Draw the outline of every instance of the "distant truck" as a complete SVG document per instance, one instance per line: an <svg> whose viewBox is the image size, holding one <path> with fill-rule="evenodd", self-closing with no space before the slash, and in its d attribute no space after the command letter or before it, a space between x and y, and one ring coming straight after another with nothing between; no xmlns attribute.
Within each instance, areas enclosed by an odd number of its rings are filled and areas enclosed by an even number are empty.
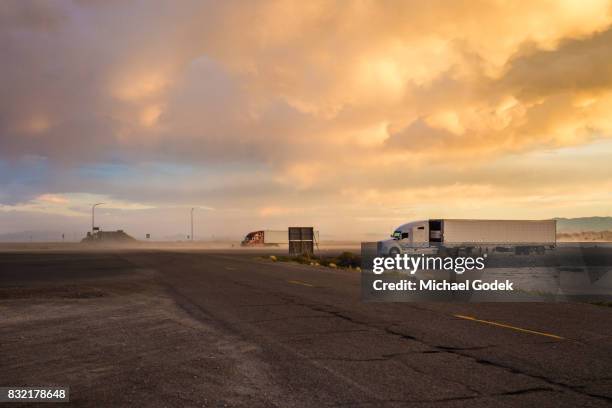
<svg viewBox="0 0 612 408"><path fill-rule="evenodd" d="M241 246L278 246L282 244L288 245L289 242L288 237L288 230L261 230L248 233L245 237L241 243Z"/></svg>
<svg viewBox="0 0 612 408"><path fill-rule="evenodd" d="M379 255L392 255L404 253L434 253L454 256L490 252L513 252L517 254L544 253L546 249L553 249L556 245L556 220L488 220L433 219L407 223L400 226L393 232L390 239L377 242L377 251Z"/></svg>

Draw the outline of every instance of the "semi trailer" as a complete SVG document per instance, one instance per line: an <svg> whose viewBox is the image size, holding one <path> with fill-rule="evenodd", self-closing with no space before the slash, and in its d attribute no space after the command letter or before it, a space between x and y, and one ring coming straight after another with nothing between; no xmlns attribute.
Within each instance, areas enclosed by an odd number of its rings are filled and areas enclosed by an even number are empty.
<svg viewBox="0 0 612 408"><path fill-rule="evenodd" d="M512 252L516 254L544 253L548 249L556 247L556 220L481 220L459 219L431 219L406 223L396 228L390 239L377 242L377 252L381 255L394 255L404 253L424 253L454 255L493 252Z"/></svg>
<svg viewBox="0 0 612 408"><path fill-rule="evenodd" d="M311 228L296 227L292 227L285 230L264 230L254 231L247 234L241 243L241 246L283 246L287 245L291 248L291 242L304 241L312 241L315 246L319 244L319 231L315 231ZM313 230L309 236L304 236L304 230ZM294 235L297 231L297 236Z"/></svg>
<svg viewBox="0 0 612 408"><path fill-rule="evenodd" d="M241 243L242 246L278 246L282 244L287 245L289 241L288 236L288 230L261 230L259 231L254 231L247 234Z"/></svg>

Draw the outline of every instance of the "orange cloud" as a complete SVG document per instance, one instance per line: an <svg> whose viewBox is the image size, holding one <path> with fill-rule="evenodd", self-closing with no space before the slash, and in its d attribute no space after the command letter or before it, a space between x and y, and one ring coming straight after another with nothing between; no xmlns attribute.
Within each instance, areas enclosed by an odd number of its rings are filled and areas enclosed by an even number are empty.
<svg viewBox="0 0 612 408"><path fill-rule="evenodd" d="M484 213L505 215L512 204L531 206L521 199L545 191L552 197L572 198L558 192L568 183L590 198L589 204L572 203L600 212L606 197L598 191L612 180L609 162L600 156L612 155L612 7L609 1L534 1L513 4L488 0L468 5L462 2L383 1L274 1L258 2L189 2L163 7L150 6L145 13L133 2L118 2L103 8L86 2L39 4L12 2L0 12L0 40L4 46L0 116L0 202L27 202L38 196L40 202L59 204L62 196L52 192L72 191L110 196L126 202L167 203L178 206L199 201L257 216L291 219L303 213L325 212L329 224L340 223L336 215L365 218L390 208L408 208L414 216L444 211L446 204L468 216L475 207ZM34 168L48 177L26 177L15 187L20 171L6 171L7 163L22 158L37 158ZM141 168L162 162L152 170ZM562 211L571 212L571 201Z"/></svg>
<svg viewBox="0 0 612 408"><path fill-rule="evenodd" d="M66 204L70 201L68 199L61 195L55 194L42 194L36 198L37 201L45 203L58 204Z"/></svg>

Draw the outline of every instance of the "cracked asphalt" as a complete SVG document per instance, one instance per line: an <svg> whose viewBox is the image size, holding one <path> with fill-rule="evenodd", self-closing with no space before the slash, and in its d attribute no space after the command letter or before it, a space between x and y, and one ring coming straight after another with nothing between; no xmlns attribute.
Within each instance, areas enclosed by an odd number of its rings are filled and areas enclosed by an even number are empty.
<svg viewBox="0 0 612 408"><path fill-rule="evenodd" d="M363 303L360 298L360 276L357 272L268 261L251 253L190 251L138 251L64 254L0 254L0 309L9 317L0 324L3 352L11 355L0 372L0 386L15 381L22 385L53 381L71 386L74 405L155 406L424 406L534 406L543 407L610 406L612 399L612 312L610 308L584 304L499 303L479 304L411 303ZM49 354L66 348L66 338L75 345L72 357L48 365ZM90 330L96 330L97 342L81 340Z"/></svg>

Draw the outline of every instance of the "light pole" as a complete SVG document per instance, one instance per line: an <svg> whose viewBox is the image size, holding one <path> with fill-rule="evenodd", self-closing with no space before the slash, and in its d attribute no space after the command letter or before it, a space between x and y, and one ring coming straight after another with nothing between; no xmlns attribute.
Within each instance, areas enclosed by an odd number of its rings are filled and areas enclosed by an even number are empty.
<svg viewBox="0 0 612 408"><path fill-rule="evenodd" d="M92 206L92 235L93 237L95 226L95 207L101 205L106 204L104 203L97 203Z"/></svg>
<svg viewBox="0 0 612 408"><path fill-rule="evenodd" d="M193 235L194 233L193 221L193 217L194 209L196 208L191 208L191 241L195 240L194 239Z"/></svg>

